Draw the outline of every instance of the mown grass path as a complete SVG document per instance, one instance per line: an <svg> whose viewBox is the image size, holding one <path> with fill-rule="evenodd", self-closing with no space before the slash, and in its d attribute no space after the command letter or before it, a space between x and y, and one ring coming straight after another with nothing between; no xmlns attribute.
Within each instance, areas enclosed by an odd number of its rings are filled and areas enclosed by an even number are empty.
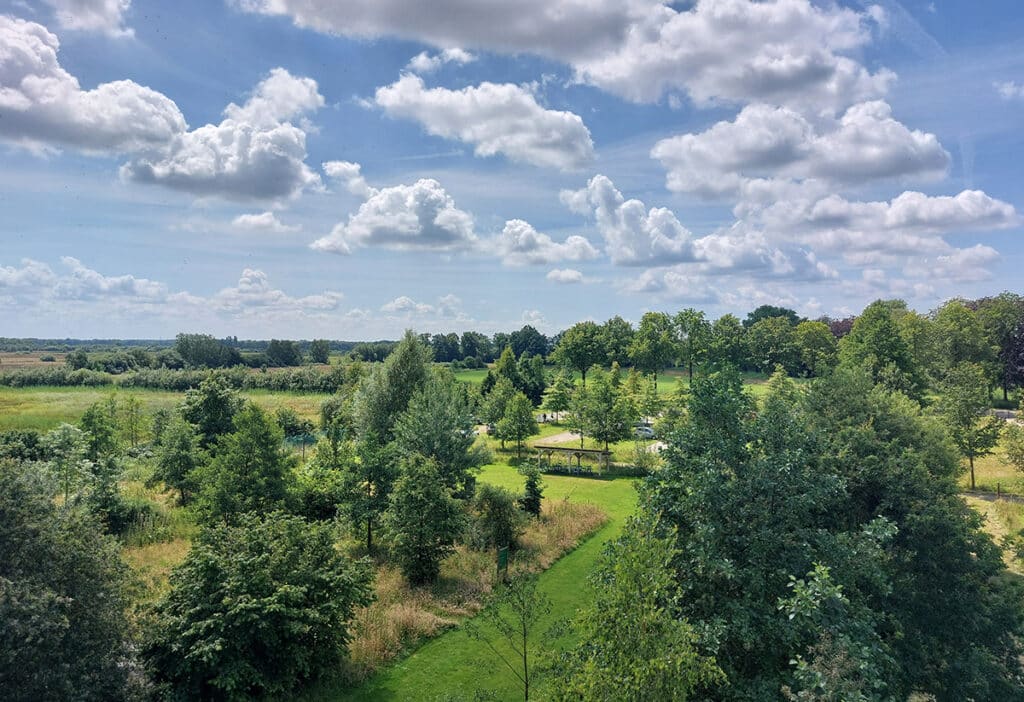
<svg viewBox="0 0 1024 702"><path fill-rule="evenodd" d="M462 629L458 627L426 643L407 657L382 670L354 691L322 689L306 697L312 700L419 700L430 702L449 694L457 698L468 698L477 689L493 692L503 700L521 699L522 693L513 675L480 644L469 639ZM587 599L589 591L587 579L606 542L618 534L636 506L635 480L623 478L611 480L553 475L545 475L545 499L566 499L597 504L608 514L609 521L576 549L564 556L540 576L541 589L552 601L551 615L539 626L539 631L545 630L557 620L571 616ZM522 491L523 479L514 468L504 465L485 466L479 480Z"/></svg>

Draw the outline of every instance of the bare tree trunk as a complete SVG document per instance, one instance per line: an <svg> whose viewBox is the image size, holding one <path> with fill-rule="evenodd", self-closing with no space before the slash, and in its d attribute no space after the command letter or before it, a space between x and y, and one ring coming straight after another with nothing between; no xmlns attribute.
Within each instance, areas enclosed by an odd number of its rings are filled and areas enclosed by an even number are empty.
<svg viewBox="0 0 1024 702"><path fill-rule="evenodd" d="M975 476L973 454L969 458L970 469L971 479L971 486L972 492L976 488L975 481Z"/></svg>

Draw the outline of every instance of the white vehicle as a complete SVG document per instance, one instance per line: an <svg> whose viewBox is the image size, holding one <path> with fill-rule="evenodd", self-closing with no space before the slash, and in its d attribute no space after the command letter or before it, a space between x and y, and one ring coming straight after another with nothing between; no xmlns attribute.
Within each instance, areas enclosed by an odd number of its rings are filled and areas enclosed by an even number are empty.
<svg viewBox="0 0 1024 702"><path fill-rule="evenodd" d="M634 433L637 438L647 439L651 439L655 438L655 434L654 430L650 427L646 426L638 426L634 428Z"/></svg>

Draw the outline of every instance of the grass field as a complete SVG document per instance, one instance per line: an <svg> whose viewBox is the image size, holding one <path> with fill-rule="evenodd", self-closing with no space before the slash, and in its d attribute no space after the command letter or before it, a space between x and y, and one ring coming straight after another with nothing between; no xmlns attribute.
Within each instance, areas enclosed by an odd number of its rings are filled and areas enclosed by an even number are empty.
<svg viewBox="0 0 1024 702"><path fill-rule="evenodd" d="M1018 471L1006 461L1004 455L1005 450L1000 444L993 454L975 460L975 467L976 489L983 492L1001 492L1019 495L1024 495L1024 475ZM965 491L970 489L970 473L964 460L965 469L959 480L960 488Z"/></svg>
<svg viewBox="0 0 1024 702"><path fill-rule="evenodd" d="M142 402L144 414L150 415L159 408L173 408L182 402L184 394L171 391L144 389L116 389L109 387L38 387L18 388L0 387L0 431L16 429L33 429L46 432L62 422L77 423L90 405L114 395L120 400L132 394ZM257 390L245 392L241 394L272 413L282 406L291 407L301 417L316 421L319 416L319 406L327 396L321 395Z"/></svg>
<svg viewBox="0 0 1024 702"><path fill-rule="evenodd" d="M384 669L361 686L352 690L327 685L307 694L301 699L318 701L353 700L439 700L448 695L455 699L469 699L477 689L495 693L500 700L521 699L522 693L518 683L503 665L488 655L482 645L470 639L461 627L429 641L406 658ZM554 500L565 499L596 504L610 516L608 523L581 545L557 562L540 576L541 589L552 601L552 613L539 625L541 631L563 618L571 616L586 600L590 589L587 579L605 543L619 533L626 519L634 511L636 500L634 481L628 479L606 480L550 475L545 475L545 498ZM491 465L484 468L479 480L522 491L523 479L517 471L507 465Z"/></svg>
<svg viewBox="0 0 1024 702"><path fill-rule="evenodd" d="M0 352L0 371L22 370L43 367L58 367L64 364L66 354L53 352ZM43 361L41 357L53 358L53 361Z"/></svg>
<svg viewBox="0 0 1024 702"><path fill-rule="evenodd" d="M657 374L658 395L668 395L675 391L679 382L682 381L684 385L688 384L688 376L686 371L682 369L667 369ZM456 370L453 375L460 381L472 384L481 384L488 373L488 369ZM768 375L748 372L743 374L744 380L750 391L756 396L763 394L763 387L767 380ZM554 373L557 369L553 366L547 366L548 373ZM574 372L573 376L579 381L579 374ZM797 379L797 382L802 382L802 379Z"/></svg>

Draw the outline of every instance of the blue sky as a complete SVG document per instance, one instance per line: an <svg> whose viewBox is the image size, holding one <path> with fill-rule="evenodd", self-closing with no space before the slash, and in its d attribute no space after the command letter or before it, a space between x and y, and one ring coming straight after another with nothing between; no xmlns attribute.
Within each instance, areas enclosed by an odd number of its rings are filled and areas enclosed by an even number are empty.
<svg viewBox="0 0 1024 702"><path fill-rule="evenodd" d="M384 338L411 326L422 331L509 330L528 322L551 334L580 319L639 318L644 311L699 307L713 317L767 303L788 305L809 316L853 314L873 299L898 296L924 312L952 295L978 296L1019 289L1024 207L1024 15L1017 2L706 0L665 4L656 0L437 0L182 0L171 5L145 0L0 1L0 336L167 337L184 330L253 338Z"/></svg>

